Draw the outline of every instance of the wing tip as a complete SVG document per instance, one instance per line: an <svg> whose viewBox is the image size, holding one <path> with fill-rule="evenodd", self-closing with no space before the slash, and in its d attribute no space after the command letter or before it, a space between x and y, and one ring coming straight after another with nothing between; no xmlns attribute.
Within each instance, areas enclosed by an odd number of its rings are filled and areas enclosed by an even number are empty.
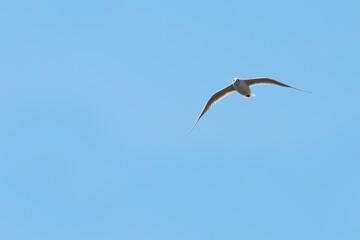
<svg viewBox="0 0 360 240"><path fill-rule="evenodd" d="M312 93L312 92L301 89L293 87L290 87L296 90L301 91L307 93Z"/></svg>
<svg viewBox="0 0 360 240"><path fill-rule="evenodd" d="M201 117L199 118L198 119L193 126L190 131L189 133L190 135L197 124Z"/></svg>

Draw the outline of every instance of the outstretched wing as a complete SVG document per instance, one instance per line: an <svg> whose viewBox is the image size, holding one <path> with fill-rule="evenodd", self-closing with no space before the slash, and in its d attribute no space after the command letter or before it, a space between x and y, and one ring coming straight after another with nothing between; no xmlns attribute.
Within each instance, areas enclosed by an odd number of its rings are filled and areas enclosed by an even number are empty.
<svg viewBox="0 0 360 240"><path fill-rule="evenodd" d="M263 84L272 85L284 87L287 87L295 89L300 91L307 92L309 92L298 88L293 87L280 82L269 78L253 78L255 79L251 79L245 80L245 82L248 86L261 85Z"/></svg>
<svg viewBox="0 0 360 240"><path fill-rule="evenodd" d="M192 128L190 132L191 133L197 123L204 114L213 106L219 101L226 96L235 90L235 88L232 84L212 95L205 106L196 122Z"/></svg>

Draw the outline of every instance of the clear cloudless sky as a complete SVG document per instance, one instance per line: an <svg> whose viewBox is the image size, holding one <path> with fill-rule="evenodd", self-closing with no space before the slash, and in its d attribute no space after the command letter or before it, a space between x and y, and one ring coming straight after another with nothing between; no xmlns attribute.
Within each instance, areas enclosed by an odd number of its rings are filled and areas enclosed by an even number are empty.
<svg viewBox="0 0 360 240"><path fill-rule="evenodd" d="M0 239L9 240L119 240L192 240L245 239L249 240L360 239L360 144L359 140L360 32L360 1L312 1L259 0L237 1L54 1L36 0L30 1L0 0ZM305 93L291 89L271 86L256 86L252 88L257 97L246 99L234 92L216 105L200 120L193 132L189 132L210 95L228 85L235 78L270 77L313 93Z"/></svg>

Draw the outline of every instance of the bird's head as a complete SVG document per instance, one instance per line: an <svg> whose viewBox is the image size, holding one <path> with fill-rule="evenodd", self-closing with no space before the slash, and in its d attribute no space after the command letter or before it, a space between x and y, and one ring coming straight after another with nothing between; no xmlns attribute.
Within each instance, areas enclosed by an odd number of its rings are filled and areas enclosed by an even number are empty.
<svg viewBox="0 0 360 240"><path fill-rule="evenodd" d="M238 78L234 78L233 81L233 83L239 83L240 81L240 79Z"/></svg>

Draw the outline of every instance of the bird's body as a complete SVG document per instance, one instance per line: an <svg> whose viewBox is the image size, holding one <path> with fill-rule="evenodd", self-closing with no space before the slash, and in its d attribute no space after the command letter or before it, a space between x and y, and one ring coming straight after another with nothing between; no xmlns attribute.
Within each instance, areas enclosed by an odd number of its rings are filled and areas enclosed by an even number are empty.
<svg viewBox="0 0 360 240"><path fill-rule="evenodd" d="M232 84L221 90L212 95L208 101L196 122L191 130L192 131L195 126L202 116L214 105L223 98L234 91L236 91L242 95L246 98L250 98L251 97L256 95L251 91L250 86L257 85L267 84L268 85L273 85L291 88L302 91L305 91L300 89L293 87L290 86L269 78L262 78L244 79L234 78Z"/></svg>
<svg viewBox="0 0 360 240"><path fill-rule="evenodd" d="M255 96L256 95L252 93L250 88L246 83L244 80L240 80L240 78L237 82L237 80L234 80L232 85L234 86L235 90L241 94L246 98L253 96Z"/></svg>

